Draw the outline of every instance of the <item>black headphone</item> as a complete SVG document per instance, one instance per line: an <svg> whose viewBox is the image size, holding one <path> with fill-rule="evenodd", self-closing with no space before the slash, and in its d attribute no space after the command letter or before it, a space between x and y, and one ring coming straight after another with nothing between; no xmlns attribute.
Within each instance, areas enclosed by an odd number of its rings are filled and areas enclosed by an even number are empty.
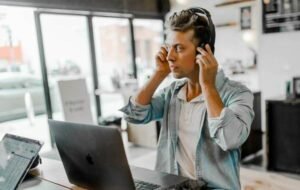
<svg viewBox="0 0 300 190"><path fill-rule="evenodd" d="M199 7L195 8L191 8L186 10L189 11L194 14L198 16L199 18L204 16L207 20L208 24L208 28L206 30L207 34L207 38L204 38L204 41L199 44L199 47L204 48L205 44L209 44L211 48L213 53L214 53L215 48L214 43L215 45L215 27L212 21L210 13L206 9ZM199 34L198 36L200 36Z"/></svg>

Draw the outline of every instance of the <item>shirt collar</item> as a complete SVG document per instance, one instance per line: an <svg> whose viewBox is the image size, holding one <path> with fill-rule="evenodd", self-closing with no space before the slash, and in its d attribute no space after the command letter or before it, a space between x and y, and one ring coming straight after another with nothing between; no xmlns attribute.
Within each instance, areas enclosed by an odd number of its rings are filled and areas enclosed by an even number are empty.
<svg viewBox="0 0 300 190"><path fill-rule="evenodd" d="M186 82L179 91L177 95L177 98L186 102L187 102L186 93L187 88L187 84ZM200 102L204 101L204 98L202 94L199 95L191 100L190 102Z"/></svg>

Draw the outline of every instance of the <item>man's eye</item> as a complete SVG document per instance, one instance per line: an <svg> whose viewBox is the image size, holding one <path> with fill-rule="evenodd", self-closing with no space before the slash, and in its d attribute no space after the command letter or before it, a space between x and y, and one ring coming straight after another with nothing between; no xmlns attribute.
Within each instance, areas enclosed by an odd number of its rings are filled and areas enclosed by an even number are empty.
<svg viewBox="0 0 300 190"><path fill-rule="evenodd" d="M177 52L179 52L183 50L184 49L180 46L177 46L176 49Z"/></svg>

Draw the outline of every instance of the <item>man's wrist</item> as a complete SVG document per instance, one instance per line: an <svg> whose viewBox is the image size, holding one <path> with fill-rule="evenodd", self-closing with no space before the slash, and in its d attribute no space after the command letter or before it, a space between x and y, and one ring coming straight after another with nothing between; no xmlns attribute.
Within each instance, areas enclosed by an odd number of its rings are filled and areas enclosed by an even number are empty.
<svg viewBox="0 0 300 190"><path fill-rule="evenodd" d="M162 79L163 79L167 77L169 73L168 73L161 71L155 71L154 75Z"/></svg>
<svg viewBox="0 0 300 190"><path fill-rule="evenodd" d="M202 88L203 93L211 91L213 91L217 90L215 84L203 84L205 85L201 85L201 90Z"/></svg>

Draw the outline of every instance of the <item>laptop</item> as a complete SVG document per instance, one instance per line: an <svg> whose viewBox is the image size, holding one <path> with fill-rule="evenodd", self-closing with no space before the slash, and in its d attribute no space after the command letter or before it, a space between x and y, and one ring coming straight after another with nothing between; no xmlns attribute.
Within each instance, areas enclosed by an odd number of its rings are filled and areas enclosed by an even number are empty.
<svg viewBox="0 0 300 190"><path fill-rule="evenodd" d="M114 190L153 189L174 189L196 183L197 189L205 185L205 182L192 180L187 178L170 174L150 170L137 167L129 167L119 129L112 127L104 127L84 124L80 124L60 121L48 120L50 129L54 135L56 141L56 145L62 161L68 178L71 183L81 187L89 189Z"/></svg>
<svg viewBox="0 0 300 190"><path fill-rule="evenodd" d="M43 144L43 143L39 141L18 136L9 134L6 134L3 138L0 143L0 190L15 190L20 185L30 168L38 154Z"/></svg>

